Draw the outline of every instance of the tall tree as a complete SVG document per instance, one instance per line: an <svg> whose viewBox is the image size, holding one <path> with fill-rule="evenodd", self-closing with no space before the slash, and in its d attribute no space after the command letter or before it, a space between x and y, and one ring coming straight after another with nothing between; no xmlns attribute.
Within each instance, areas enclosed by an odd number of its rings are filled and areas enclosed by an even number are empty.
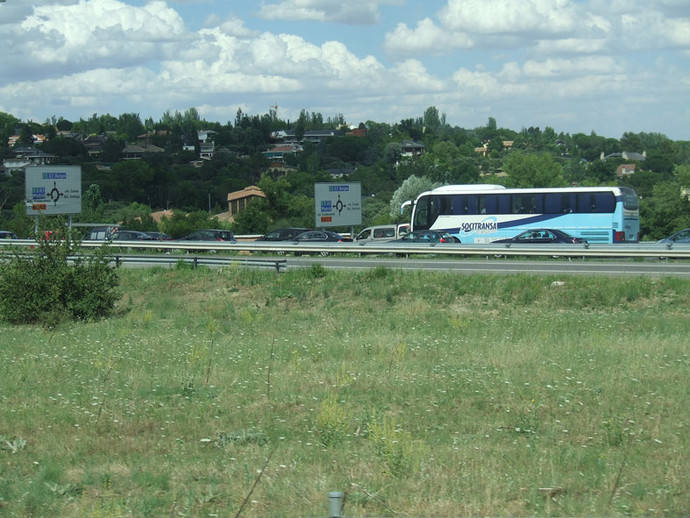
<svg viewBox="0 0 690 518"><path fill-rule="evenodd" d="M520 151L516 151L508 155L503 163L503 169L509 175L506 183L511 187L525 188L536 187L557 187L566 185L561 165L554 161L552 155L548 153L528 153Z"/></svg>

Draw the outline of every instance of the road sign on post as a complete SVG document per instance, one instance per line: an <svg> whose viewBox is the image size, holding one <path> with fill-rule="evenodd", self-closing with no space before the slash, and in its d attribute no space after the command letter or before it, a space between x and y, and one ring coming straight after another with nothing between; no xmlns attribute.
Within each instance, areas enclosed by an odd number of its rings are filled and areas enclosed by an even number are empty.
<svg viewBox="0 0 690 518"><path fill-rule="evenodd" d="M26 214L30 216L43 214L47 215L68 214L81 214L81 166L42 165L42 166L29 166L25 168L25 192Z"/></svg>
<svg viewBox="0 0 690 518"><path fill-rule="evenodd" d="M315 227L328 227L360 225L362 220L361 213L361 185L358 181L353 183L315 183Z"/></svg>

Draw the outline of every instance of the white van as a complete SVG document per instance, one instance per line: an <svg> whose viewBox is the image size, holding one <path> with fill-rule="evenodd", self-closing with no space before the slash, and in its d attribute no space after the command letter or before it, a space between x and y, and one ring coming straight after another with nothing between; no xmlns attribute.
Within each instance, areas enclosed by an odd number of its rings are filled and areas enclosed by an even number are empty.
<svg viewBox="0 0 690 518"><path fill-rule="evenodd" d="M391 241L399 238L409 231L409 224L405 223L396 225L395 224L367 227L357 234L357 235L353 241L361 243L370 242L380 242Z"/></svg>

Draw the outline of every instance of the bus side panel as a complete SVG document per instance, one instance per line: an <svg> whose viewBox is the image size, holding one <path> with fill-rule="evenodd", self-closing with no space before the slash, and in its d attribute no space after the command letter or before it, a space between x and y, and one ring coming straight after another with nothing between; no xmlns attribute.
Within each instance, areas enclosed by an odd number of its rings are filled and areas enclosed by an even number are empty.
<svg viewBox="0 0 690 518"><path fill-rule="evenodd" d="M439 216L432 226L432 230L447 232L458 237L463 244L486 244L499 239L510 238L526 230L537 228L556 228L564 231L574 237L585 239L591 243L612 243L612 214L576 214L572 213L563 215L549 214L533 215L513 215L515 214L484 216L453 216L447 215Z"/></svg>

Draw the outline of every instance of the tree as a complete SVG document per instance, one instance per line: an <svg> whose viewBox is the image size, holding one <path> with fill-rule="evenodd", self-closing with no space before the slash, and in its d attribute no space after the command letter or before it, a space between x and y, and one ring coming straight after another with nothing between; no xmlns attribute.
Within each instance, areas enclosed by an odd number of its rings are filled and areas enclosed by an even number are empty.
<svg viewBox="0 0 690 518"><path fill-rule="evenodd" d="M268 205L265 199L259 198L250 201L245 208L236 215L232 226L233 230L236 234L264 234L269 231L272 221L269 214Z"/></svg>
<svg viewBox="0 0 690 518"><path fill-rule="evenodd" d="M423 117L424 126L425 130L433 133L437 133L441 126L441 120L438 109L434 106L429 106L425 111Z"/></svg>
<svg viewBox="0 0 690 518"><path fill-rule="evenodd" d="M141 121L139 114L131 113L124 113L119 116L118 121L118 133L124 136L127 141L134 141L138 136L144 132L144 126Z"/></svg>
<svg viewBox="0 0 690 518"><path fill-rule="evenodd" d="M101 188L98 184L90 184L83 194L82 199L82 208L81 219L88 222L94 222L101 221L103 217L104 203Z"/></svg>
<svg viewBox="0 0 690 518"><path fill-rule="evenodd" d="M557 187L566 185L561 165L555 162L550 153L528 153L520 151L516 151L508 155L503 163L503 169L509 175L506 184L511 187L523 188L538 187Z"/></svg>
<svg viewBox="0 0 690 518"><path fill-rule="evenodd" d="M408 200L414 200L421 193L432 189L437 186L432 180L425 176L419 177L412 175L407 178L402 184L393 194L390 203L390 216L396 220L401 220L401 205Z"/></svg>

